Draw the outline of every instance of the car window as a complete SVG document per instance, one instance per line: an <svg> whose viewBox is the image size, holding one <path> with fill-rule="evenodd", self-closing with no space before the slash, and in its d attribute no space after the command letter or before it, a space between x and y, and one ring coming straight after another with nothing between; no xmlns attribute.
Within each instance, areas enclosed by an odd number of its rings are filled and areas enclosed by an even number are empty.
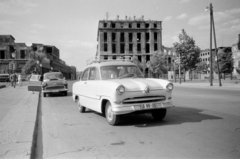
<svg viewBox="0 0 240 159"><path fill-rule="evenodd" d="M89 80L99 80L99 74L96 68L95 67L91 67L93 68L90 68L89 76Z"/></svg>
<svg viewBox="0 0 240 159"><path fill-rule="evenodd" d="M86 81L88 77L89 69L90 68L88 68L84 70L81 80L84 81Z"/></svg>
<svg viewBox="0 0 240 159"><path fill-rule="evenodd" d="M46 74L44 75L44 79L51 80L56 80L63 79L63 75L60 73L56 73L58 74Z"/></svg>
<svg viewBox="0 0 240 159"><path fill-rule="evenodd" d="M112 66L104 66L100 68L101 70L101 76L103 80L108 79L114 79L119 78L125 75L126 75L126 79L128 77L138 77L142 78L144 77L143 75L137 66L133 65L114 65Z"/></svg>

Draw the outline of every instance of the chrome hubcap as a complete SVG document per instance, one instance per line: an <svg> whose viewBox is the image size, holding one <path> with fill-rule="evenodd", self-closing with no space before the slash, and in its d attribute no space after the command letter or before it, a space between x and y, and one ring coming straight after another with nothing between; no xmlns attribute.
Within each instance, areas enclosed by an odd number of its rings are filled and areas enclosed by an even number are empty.
<svg viewBox="0 0 240 159"><path fill-rule="evenodd" d="M112 120L113 116L111 109L111 107L108 107L107 114L108 119L111 120Z"/></svg>

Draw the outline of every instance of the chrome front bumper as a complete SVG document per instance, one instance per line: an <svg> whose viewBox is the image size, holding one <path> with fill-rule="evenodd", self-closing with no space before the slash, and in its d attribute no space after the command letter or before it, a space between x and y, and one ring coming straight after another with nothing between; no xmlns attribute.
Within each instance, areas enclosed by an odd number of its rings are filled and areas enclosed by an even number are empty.
<svg viewBox="0 0 240 159"><path fill-rule="evenodd" d="M50 90L42 90L43 93L50 93L61 92L68 91L68 89L52 89Z"/></svg>
<svg viewBox="0 0 240 159"><path fill-rule="evenodd" d="M164 102L148 103L135 104L129 105L117 105L113 104L112 107L112 112L117 115L126 114L132 113L138 111L148 111L160 109L167 109L173 107L175 107L171 101L166 101L168 102Z"/></svg>

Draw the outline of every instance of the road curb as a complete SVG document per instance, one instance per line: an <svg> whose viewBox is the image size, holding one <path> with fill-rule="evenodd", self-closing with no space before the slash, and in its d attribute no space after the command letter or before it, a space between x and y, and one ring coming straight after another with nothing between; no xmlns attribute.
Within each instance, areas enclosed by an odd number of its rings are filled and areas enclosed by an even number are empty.
<svg viewBox="0 0 240 159"><path fill-rule="evenodd" d="M37 146L38 134L39 123L39 119L41 119L40 115L41 99L41 93L40 91L38 98L37 110L36 115L34 127L33 133L32 144L31 148L30 159L34 159L36 156L36 150Z"/></svg>

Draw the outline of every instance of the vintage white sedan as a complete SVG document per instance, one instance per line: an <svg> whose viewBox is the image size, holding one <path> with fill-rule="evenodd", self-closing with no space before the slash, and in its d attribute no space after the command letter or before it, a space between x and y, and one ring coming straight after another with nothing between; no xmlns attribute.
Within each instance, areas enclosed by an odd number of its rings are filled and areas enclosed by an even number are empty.
<svg viewBox="0 0 240 159"><path fill-rule="evenodd" d="M110 125L114 125L118 124L121 116L125 114L136 113L150 113L154 119L158 120L162 120L166 115L167 109L174 106L171 100L172 96L173 84L166 80L150 78L145 78L139 68L135 64L131 62L121 61L96 61L87 66L87 67L84 71L79 81L75 82L72 87L72 97L74 101L78 103L79 109L81 113L85 112L86 108L88 108L94 111L104 114L107 120Z"/></svg>

